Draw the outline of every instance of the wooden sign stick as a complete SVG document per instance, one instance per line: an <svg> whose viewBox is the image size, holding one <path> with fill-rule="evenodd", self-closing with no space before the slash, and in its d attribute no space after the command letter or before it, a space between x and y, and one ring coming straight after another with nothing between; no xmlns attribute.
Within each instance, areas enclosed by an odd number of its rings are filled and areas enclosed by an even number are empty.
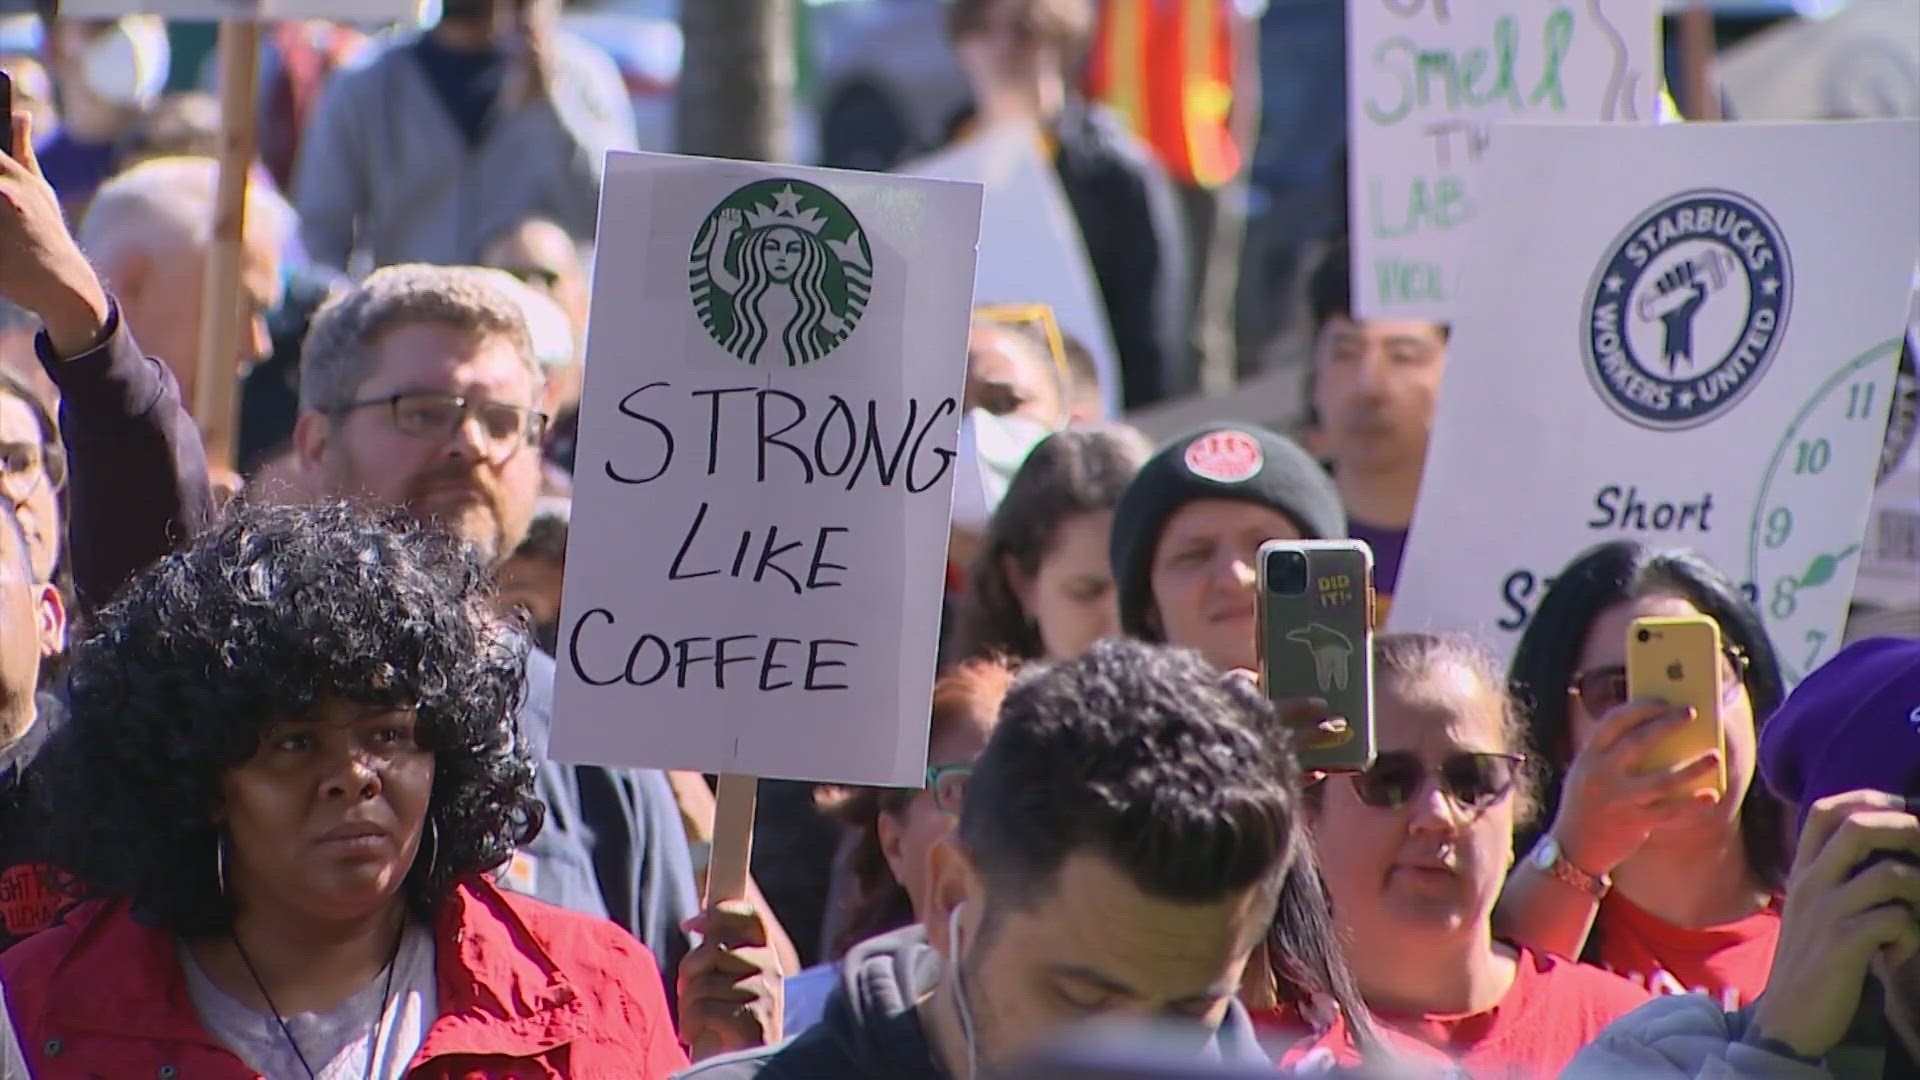
<svg viewBox="0 0 1920 1080"><path fill-rule="evenodd" d="M1713 77L1713 59L1715 47L1715 31L1712 11L1704 0L1695 0L1681 16L1680 29L1684 93L1689 104L1686 119L1696 121L1717 121L1723 119L1717 84Z"/></svg>
<svg viewBox="0 0 1920 1080"><path fill-rule="evenodd" d="M219 48L222 137L213 228L204 286L202 331L194 410L210 466L232 468L236 462L239 355L247 329L240 297L248 187L255 157L258 65L261 42L261 23L229 21L220 24Z"/></svg>
<svg viewBox="0 0 1920 1080"><path fill-rule="evenodd" d="M718 778L714 827L706 880L706 893L702 907L710 909L723 901L747 899L753 827L756 812L758 777L750 775L722 774ZM717 1053L719 1048L711 1045L704 1039L691 1049L696 1062Z"/></svg>

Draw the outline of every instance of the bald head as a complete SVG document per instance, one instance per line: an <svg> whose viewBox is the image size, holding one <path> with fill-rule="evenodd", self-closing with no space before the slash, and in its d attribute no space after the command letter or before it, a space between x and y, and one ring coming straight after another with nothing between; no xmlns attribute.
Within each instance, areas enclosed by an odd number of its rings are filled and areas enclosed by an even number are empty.
<svg viewBox="0 0 1920 1080"><path fill-rule="evenodd" d="M80 225L78 239L120 302L122 315L142 347L172 366L190 403L196 383L206 260L212 237L218 182L218 162L208 157L151 158L115 176L100 187ZM256 182L249 186L241 277L243 307L250 317L251 331L241 336L243 354L235 359L242 368L271 349L263 317L277 302L280 290L279 251L295 226L295 212L279 194Z"/></svg>

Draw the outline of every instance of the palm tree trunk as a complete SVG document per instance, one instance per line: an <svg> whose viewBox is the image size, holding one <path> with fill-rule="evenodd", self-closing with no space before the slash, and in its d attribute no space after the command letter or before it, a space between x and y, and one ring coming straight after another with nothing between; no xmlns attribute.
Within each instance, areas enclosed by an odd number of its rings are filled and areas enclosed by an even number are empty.
<svg viewBox="0 0 1920 1080"><path fill-rule="evenodd" d="M684 154L773 161L786 160L791 150L789 129L795 79L791 0L690 0L682 5L681 22L686 47L676 103L677 147Z"/></svg>

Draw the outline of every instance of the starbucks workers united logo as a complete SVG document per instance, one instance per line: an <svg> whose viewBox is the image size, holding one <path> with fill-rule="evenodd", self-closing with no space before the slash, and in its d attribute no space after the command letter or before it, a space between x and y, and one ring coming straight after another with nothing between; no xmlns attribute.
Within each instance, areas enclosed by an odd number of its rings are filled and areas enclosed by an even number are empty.
<svg viewBox="0 0 1920 1080"><path fill-rule="evenodd" d="M710 337L730 354L750 364L780 363L793 368L828 356L854 331L866 309L872 290L872 256L863 228L846 205L826 189L797 179L771 179L748 184L729 195L703 221L691 251L690 277L694 307Z"/></svg>

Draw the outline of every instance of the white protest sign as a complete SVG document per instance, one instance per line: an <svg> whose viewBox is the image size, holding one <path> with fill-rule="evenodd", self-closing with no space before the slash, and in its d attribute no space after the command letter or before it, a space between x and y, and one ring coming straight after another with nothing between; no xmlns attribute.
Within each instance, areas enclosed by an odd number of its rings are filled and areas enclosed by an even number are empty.
<svg viewBox="0 0 1920 1080"><path fill-rule="evenodd" d="M1455 306L1455 273L1463 231L1490 202L1473 167L1489 143L1493 121L1517 118L1564 121L1654 121L1657 117L1661 77L1656 0L1351 0L1347 3L1350 137L1349 194L1354 306L1359 317L1450 320Z"/></svg>
<svg viewBox="0 0 1920 1080"><path fill-rule="evenodd" d="M417 21L427 0L63 0L59 9L62 17L100 19L132 14L151 14L182 21L269 21L313 18L348 21L374 20Z"/></svg>
<svg viewBox="0 0 1920 1080"><path fill-rule="evenodd" d="M1920 610L1920 277L1917 278L1907 339L1896 380L1879 466L1878 480L1854 592L1855 601L1879 606Z"/></svg>
<svg viewBox="0 0 1920 1080"><path fill-rule="evenodd" d="M1554 575L1584 548L1614 538L1696 550L1748 587L1793 679L1804 674L1838 647L1881 453L1920 226L1920 122L1878 121L1846 124L1501 125L1480 178L1485 210L1465 250L1457 315L1421 492L1390 618L1393 628L1483 631L1509 649Z"/></svg>
<svg viewBox="0 0 1920 1080"><path fill-rule="evenodd" d="M1121 412L1121 381L1110 321L1076 220L1052 167L1042 158L1040 133L1024 126L1010 126L988 131L960 145L900 167L900 174L979 183L985 186L985 202L974 290L976 304L1045 304L1051 307L1062 331L1082 341L1093 356L1107 410L1114 416Z"/></svg>
<svg viewBox="0 0 1920 1080"><path fill-rule="evenodd" d="M557 760L863 784L920 786L923 778L981 199L978 186L880 175L650 154L610 154L600 214L550 752Z"/></svg>

